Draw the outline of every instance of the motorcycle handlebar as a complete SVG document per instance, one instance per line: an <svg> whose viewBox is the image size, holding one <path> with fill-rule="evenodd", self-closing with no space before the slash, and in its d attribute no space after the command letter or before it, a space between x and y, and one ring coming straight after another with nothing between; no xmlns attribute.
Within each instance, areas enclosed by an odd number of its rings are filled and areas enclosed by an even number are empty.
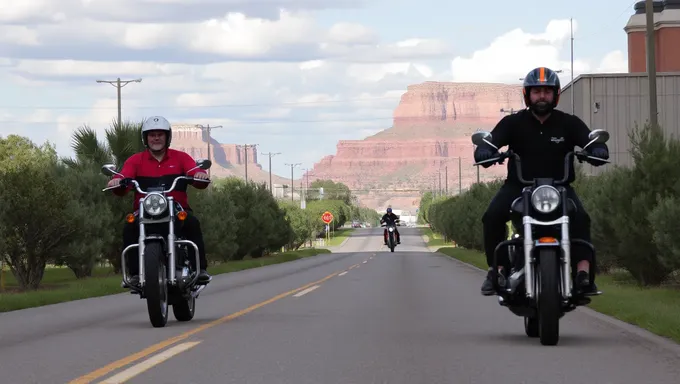
<svg viewBox="0 0 680 384"><path fill-rule="evenodd" d="M179 180L183 179L187 180L205 182L210 183L210 180L202 179L198 179L193 177L183 176L179 176L174 179L172 184L169 189L162 192L165 193L169 193L173 191L177 184ZM138 182L133 179L125 178L122 180L128 180L133 183L137 192L141 194L146 195L150 192L143 191L140 187ZM105 188L101 191L103 192L114 189L123 187L122 182L119 185Z"/></svg>
<svg viewBox="0 0 680 384"><path fill-rule="evenodd" d="M520 182L527 185L532 185L534 181L525 180L523 177L521 167L521 159L517 154L510 150L500 153L500 156L482 161L474 163L475 166L491 163L497 163L502 164L504 160L512 156L515 160L515 165L517 172L517 176ZM586 151L573 151L565 154L564 169L564 178L561 180L556 182L557 185L565 184L569 177L570 166L572 157L575 156L581 162L587 159L592 159L608 163L610 163L610 161L592 156L588 155Z"/></svg>

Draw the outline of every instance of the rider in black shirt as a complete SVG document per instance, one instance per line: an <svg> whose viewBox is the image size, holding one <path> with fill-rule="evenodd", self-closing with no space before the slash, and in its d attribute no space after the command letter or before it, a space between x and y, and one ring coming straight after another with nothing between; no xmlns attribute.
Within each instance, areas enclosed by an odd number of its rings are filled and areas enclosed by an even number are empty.
<svg viewBox="0 0 680 384"><path fill-rule="evenodd" d="M381 224L385 223L389 225L392 224L395 228L396 240L397 244L400 244L400 235L398 231L396 223L399 221L399 216L398 216L392 212L392 208L387 208L387 213L381 218L380 222ZM385 228L384 233L384 243L387 244L388 235L387 234L387 228Z"/></svg>
<svg viewBox="0 0 680 384"><path fill-rule="evenodd" d="M564 163L566 154L574 149L575 145L582 148L589 142L588 137L590 130L579 117L554 109L558 104L561 88L559 78L555 72L545 67L540 67L531 71L524 79L523 90L525 104L528 108L501 119L492 132L492 143L498 148L507 146L520 157L523 178L529 180L540 177L559 179L564 178ZM510 205L521 193L523 186L517 178L515 160L512 156L508 160L508 174L505 182L491 202L482 218L484 235L484 245L488 266L492 265L495 247L506 238L506 222L510 220ZM575 202L577 208L573 215L571 224L572 236L590 242L590 218L570 184L575 178L574 169L572 165L566 187L570 198ZM575 245L573 260L578 270L575 281L575 288L583 290L596 290L592 277L595 270L591 252ZM475 163L499 156L497 149L485 144L477 147L474 153ZM608 147L604 144L594 143L589 146L588 151L591 156L604 159L609 159ZM495 294L490 271L481 288L482 294L486 296ZM498 281L501 286L505 286L505 276L500 272ZM595 166L606 164L589 158L588 162ZM495 163L488 163L482 166L486 168Z"/></svg>

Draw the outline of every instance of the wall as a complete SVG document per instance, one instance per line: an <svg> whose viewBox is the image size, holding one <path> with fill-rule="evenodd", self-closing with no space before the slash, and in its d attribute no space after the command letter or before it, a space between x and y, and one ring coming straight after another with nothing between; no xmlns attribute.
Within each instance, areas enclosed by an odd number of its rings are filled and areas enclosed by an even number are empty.
<svg viewBox="0 0 680 384"><path fill-rule="evenodd" d="M612 163L624 166L633 165L629 154L630 144L628 133L636 124L644 124L649 118L649 95L647 74L609 74L583 75L576 78L574 82L575 98L574 114L579 117L592 129L606 129L610 134L609 147ZM671 73L657 73L658 120L665 132L671 137L680 138L680 71ZM569 85L563 89L558 109L571 113L571 93L573 86ZM584 167L588 173L595 174L603 171L608 167L595 168L588 165Z"/></svg>

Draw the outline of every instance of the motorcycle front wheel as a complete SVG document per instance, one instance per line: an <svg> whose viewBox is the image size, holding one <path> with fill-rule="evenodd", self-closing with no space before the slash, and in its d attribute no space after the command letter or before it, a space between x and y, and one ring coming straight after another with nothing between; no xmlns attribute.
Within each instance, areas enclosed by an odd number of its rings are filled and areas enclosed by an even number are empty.
<svg viewBox="0 0 680 384"><path fill-rule="evenodd" d="M167 324L168 316L168 296L167 277L164 253L161 243L157 242L151 242L146 244L144 253L145 283L144 287L149 318L152 325L157 328L163 327Z"/></svg>

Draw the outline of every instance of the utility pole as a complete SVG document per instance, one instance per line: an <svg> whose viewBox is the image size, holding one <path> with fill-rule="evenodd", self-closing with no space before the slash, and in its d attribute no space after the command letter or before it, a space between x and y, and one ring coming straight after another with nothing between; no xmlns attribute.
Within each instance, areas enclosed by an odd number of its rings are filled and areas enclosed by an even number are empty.
<svg viewBox="0 0 680 384"><path fill-rule="evenodd" d="M314 170L312 169L307 168L303 170L305 171L306 184L305 192L305 196L306 200L308 198L309 182L310 171Z"/></svg>
<svg viewBox="0 0 680 384"><path fill-rule="evenodd" d="M296 163L292 164L290 163L286 163L284 164L291 167L291 201L294 201L293 190L294 192L294 168L297 166L301 165L301 163Z"/></svg>
<svg viewBox="0 0 680 384"><path fill-rule="evenodd" d="M653 128L654 129L658 128L657 103L656 71L655 48L654 14L653 7L653 0L646 0L645 4L646 12L646 52L647 60L646 64L648 76L649 88L649 106L650 122Z"/></svg>
<svg viewBox="0 0 680 384"><path fill-rule="evenodd" d="M458 159L459 171L459 195L462 194L462 167L461 158L459 155Z"/></svg>
<svg viewBox="0 0 680 384"><path fill-rule="evenodd" d="M118 118L118 125L122 127L122 118L121 97L121 88L127 85L132 82L141 83L142 79L141 78L132 80L126 80L122 81L118 77L117 80L96 80L97 83L108 83L117 88L117 96Z"/></svg>
<svg viewBox="0 0 680 384"><path fill-rule="evenodd" d="M571 110L572 116L575 112L575 97L574 78L574 46L573 23L573 18L570 18L570 25L571 47L571 87L570 85L571 91Z"/></svg>
<svg viewBox="0 0 680 384"><path fill-rule="evenodd" d="M438 184L439 196L442 196L442 192L441 177L441 169L438 169Z"/></svg>
<svg viewBox="0 0 680 384"><path fill-rule="evenodd" d="M244 148L245 158L244 156L245 162L245 180L247 184L248 178L248 149L250 148L254 148L260 144L245 144L243 145L237 145L238 148Z"/></svg>
<svg viewBox="0 0 680 384"><path fill-rule="evenodd" d="M207 127L202 125L197 125L197 127L201 128L204 133L206 133L206 138L208 150L208 160L212 161L211 150L211 133L212 129L217 129L222 128L224 127L220 125L216 126L212 126L212 128L208 123ZM208 175L210 178L211 172L210 174L210 169L208 169Z"/></svg>
<svg viewBox="0 0 680 384"><path fill-rule="evenodd" d="M445 193L447 197L448 195L448 165L446 165L445 168Z"/></svg>
<svg viewBox="0 0 680 384"><path fill-rule="evenodd" d="M270 152L268 153L261 153L264 155L268 155L269 159L269 181L270 191L272 194L273 195L272 173L272 160L271 160L273 156L281 154L280 152L278 153L274 153Z"/></svg>

